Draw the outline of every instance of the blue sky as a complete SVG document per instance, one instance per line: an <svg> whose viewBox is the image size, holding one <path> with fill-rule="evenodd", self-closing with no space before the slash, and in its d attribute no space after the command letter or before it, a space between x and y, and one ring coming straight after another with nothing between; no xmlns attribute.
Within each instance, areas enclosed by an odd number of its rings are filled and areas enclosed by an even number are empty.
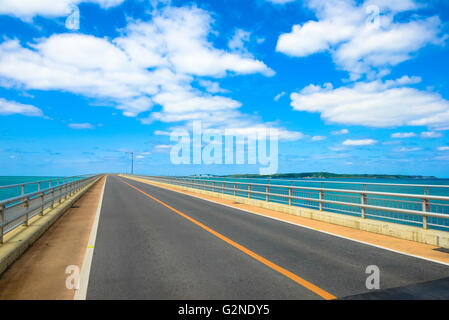
<svg viewBox="0 0 449 320"><path fill-rule="evenodd" d="M176 128L189 128L193 120L200 120L207 128L276 128L279 132L279 172L327 171L341 173L374 173L449 176L449 92L448 85L449 59L448 37L449 5L447 1L385 0L350 1L293 0L162 1L150 0L90 0L32 1L0 0L0 175L68 175L96 172L123 172L129 169L129 151L135 152L135 171L144 174L242 173L259 171L256 165L175 165L170 162L170 132ZM75 10L79 12L79 29L68 28L66 22Z"/></svg>

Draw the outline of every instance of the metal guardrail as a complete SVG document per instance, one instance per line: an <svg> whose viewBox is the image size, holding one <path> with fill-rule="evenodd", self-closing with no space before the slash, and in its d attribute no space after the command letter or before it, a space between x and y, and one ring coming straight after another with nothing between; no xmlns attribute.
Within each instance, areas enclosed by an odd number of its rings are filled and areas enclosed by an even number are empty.
<svg viewBox="0 0 449 320"><path fill-rule="evenodd" d="M352 215L358 217L417 225L426 229L430 228L449 231L449 197L424 194L396 193L348 189L339 189L273 184L233 181L227 181L203 178L139 176L145 178L177 185L249 198L287 204L291 206L296 206ZM446 189L448 186L438 186Z"/></svg>
<svg viewBox="0 0 449 320"><path fill-rule="evenodd" d="M17 188L21 187L21 194L24 195L25 193L25 187L27 186L36 185L38 192L41 188L41 185L49 184L48 185L49 188L52 187L53 182L56 182L56 185L60 185L62 180L62 184L66 183L66 181L68 182L72 182L76 180L82 179L92 175L79 175L81 176L64 177L60 178L56 178L45 180L28 182L24 183L10 185L6 185L0 186L0 190L5 189Z"/></svg>
<svg viewBox="0 0 449 320"><path fill-rule="evenodd" d="M2 244L4 236L7 233L22 225L28 226L30 219L37 215L43 215L45 210L49 208L54 208L56 203L61 203L63 199L66 199L78 191L89 183L101 176L99 175L93 175L87 177L61 184L55 186L40 190L40 183L48 182L49 180L1 187L4 189L8 187L15 187L35 183L39 183L39 190L34 192L24 194L0 201L0 244ZM50 181L56 180L55 178Z"/></svg>

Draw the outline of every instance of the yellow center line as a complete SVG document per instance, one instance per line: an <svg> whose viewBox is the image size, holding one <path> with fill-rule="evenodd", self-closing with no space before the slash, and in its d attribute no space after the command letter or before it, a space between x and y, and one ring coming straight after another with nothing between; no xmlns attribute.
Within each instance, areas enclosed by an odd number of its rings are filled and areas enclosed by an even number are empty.
<svg viewBox="0 0 449 320"><path fill-rule="evenodd" d="M166 207L207 231L222 240L241 251L258 261L262 263L292 280L302 286L318 295L327 300L337 299L335 298L337 297L333 295L315 285L291 272L285 269L266 259L254 252L241 245L221 234L208 227L200 222L196 220L176 209L156 198L148 194L136 187L128 183L120 178L122 182L133 188L143 194Z"/></svg>

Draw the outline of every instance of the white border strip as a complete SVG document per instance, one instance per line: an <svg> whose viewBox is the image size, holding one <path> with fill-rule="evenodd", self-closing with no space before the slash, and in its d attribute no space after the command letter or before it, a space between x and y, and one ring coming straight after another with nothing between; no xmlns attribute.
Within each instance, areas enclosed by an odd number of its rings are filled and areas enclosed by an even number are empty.
<svg viewBox="0 0 449 320"><path fill-rule="evenodd" d="M92 261L94 251L99 221L102 206L104 191L106 185L107 179L107 175L104 184L102 190L100 199L91 231L83 263L80 274L79 282L80 286L78 290L75 291L74 300L86 300L89 279Z"/></svg>
<svg viewBox="0 0 449 320"><path fill-rule="evenodd" d="M187 194L181 191L174 190L151 184L149 185L163 189L183 194L184 195L197 198L206 201L228 207L245 212L261 216L282 222L297 226L311 230L317 231L326 234L340 238L356 242L378 248L393 252L428 261L444 265L449 266L449 264L441 261L423 257L421 256L415 255L385 247L367 242L362 241L347 237L337 234L321 230L311 227L306 226L296 223L269 216L259 213L254 212L240 208L230 205L203 198L199 196ZM138 182L140 182L131 178L126 178ZM143 180L147 180L148 179L139 178ZM154 181L148 180L150 182ZM193 190L189 192L194 192Z"/></svg>

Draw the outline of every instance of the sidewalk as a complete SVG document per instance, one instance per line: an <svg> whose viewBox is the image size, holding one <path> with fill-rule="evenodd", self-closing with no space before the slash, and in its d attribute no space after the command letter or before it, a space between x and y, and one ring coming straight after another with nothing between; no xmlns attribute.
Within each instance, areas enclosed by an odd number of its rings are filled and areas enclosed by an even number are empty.
<svg viewBox="0 0 449 320"><path fill-rule="evenodd" d="M73 299L75 291L66 289L66 280L69 275L65 273L68 266L73 265L77 266L81 269L91 230L106 178L105 176L93 186L60 218L46 232L36 243L0 277L0 300L55 300L69 300Z"/></svg>

